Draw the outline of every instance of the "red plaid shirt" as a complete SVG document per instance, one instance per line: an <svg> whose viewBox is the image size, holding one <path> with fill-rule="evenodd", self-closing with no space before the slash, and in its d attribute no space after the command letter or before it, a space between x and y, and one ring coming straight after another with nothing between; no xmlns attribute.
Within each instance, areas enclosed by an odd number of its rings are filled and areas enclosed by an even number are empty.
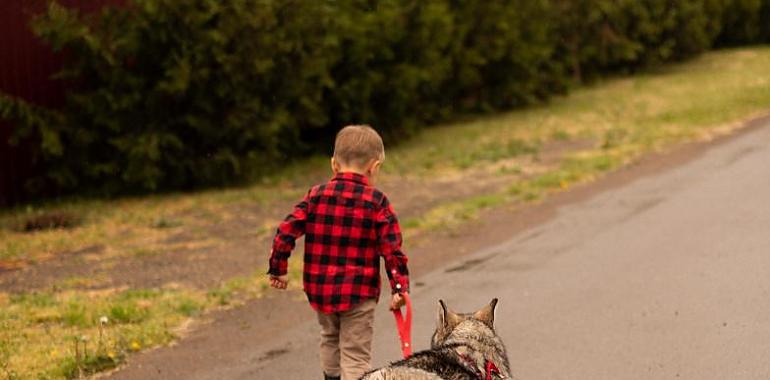
<svg viewBox="0 0 770 380"><path fill-rule="evenodd" d="M369 185L366 177L353 173L339 173L328 183L313 187L279 227L274 240L268 274L283 275L287 273L288 260L297 238L305 234L305 248L303 278L303 286L312 307L319 312L330 313L346 311L365 299L380 297L380 256L384 258L385 265L393 292L409 291L407 258L401 250L402 239L396 215L384 194Z"/></svg>

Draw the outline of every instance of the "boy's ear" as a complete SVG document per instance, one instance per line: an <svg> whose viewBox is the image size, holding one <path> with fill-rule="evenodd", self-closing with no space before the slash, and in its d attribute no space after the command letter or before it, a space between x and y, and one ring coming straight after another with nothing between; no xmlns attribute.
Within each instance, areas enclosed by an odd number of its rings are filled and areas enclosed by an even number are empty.
<svg viewBox="0 0 770 380"><path fill-rule="evenodd" d="M332 170L334 174L337 174L339 172L340 168L339 164L335 158L333 156L330 161L331 167Z"/></svg>
<svg viewBox="0 0 770 380"><path fill-rule="evenodd" d="M370 175L376 173L382 165L382 161L380 160L373 160L375 161L371 161L366 172Z"/></svg>

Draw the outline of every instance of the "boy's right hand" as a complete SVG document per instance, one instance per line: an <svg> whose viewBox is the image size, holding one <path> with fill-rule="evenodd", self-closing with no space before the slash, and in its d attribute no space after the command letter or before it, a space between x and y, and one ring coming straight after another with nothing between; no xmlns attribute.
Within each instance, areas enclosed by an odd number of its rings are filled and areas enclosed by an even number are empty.
<svg viewBox="0 0 770 380"><path fill-rule="evenodd" d="M392 297L391 302L389 309L393 311L399 310L401 307L405 305L405 300L403 296L399 293L395 293Z"/></svg>
<svg viewBox="0 0 770 380"><path fill-rule="evenodd" d="M278 276L270 275L270 286L276 289L280 289L282 290L287 288L288 282L288 276L286 275Z"/></svg>

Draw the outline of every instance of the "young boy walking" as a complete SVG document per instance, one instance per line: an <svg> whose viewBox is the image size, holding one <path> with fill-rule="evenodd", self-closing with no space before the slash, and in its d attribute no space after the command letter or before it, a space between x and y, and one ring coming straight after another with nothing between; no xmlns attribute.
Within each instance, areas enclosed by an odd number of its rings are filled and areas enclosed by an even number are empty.
<svg viewBox="0 0 770 380"><path fill-rule="evenodd" d="M270 258L270 285L277 289L285 289L287 285L287 262L296 240L304 234L305 240L303 287L310 304L316 311L321 329L320 360L325 379L358 380L370 367L374 311L380 292L380 257L384 258L385 266L393 294L390 303L391 311L400 308L405 303L401 293L408 292L409 287L407 258L401 250L402 239L396 215L386 196L371 185L384 159L384 146L381 138L375 130L368 126L347 126L337 133L331 165L334 175L330 182L313 187L278 228Z"/></svg>

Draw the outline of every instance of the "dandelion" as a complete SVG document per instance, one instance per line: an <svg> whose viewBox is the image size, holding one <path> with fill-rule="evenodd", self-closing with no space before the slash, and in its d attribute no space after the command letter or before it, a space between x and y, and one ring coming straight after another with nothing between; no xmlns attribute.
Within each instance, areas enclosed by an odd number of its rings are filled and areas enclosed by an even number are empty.
<svg viewBox="0 0 770 380"><path fill-rule="evenodd" d="M569 185L567 181L562 180L559 184L561 189L567 189Z"/></svg>
<svg viewBox="0 0 770 380"><path fill-rule="evenodd" d="M112 360L115 360L117 356L117 354L113 351L111 350L107 352L107 356Z"/></svg>
<svg viewBox="0 0 770 380"><path fill-rule="evenodd" d="M130 348L135 351L137 351L141 348L141 344L137 341L135 340L130 343Z"/></svg>

